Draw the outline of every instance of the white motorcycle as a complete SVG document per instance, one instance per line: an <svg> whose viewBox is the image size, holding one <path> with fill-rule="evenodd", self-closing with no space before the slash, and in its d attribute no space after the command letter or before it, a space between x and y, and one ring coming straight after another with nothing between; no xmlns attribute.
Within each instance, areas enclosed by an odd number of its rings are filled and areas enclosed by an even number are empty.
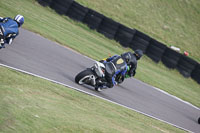
<svg viewBox="0 0 200 133"><path fill-rule="evenodd" d="M102 87L102 84L107 82L105 78L105 74L107 70L108 72L110 68L108 67L106 67L105 63L100 62L96 61L92 67L85 70L76 75L75 80L75 82L81 85L85 84L95 87L96 92L97 91L101 91ZM115 81L118 83L116 84L121 84L124 80L124 79L120 73L117 76L116 74ZM130 69L129 65L126 73L125 78L130 78L130 75L129 77L128 73Z"/></svg>
<svg viewBox="0 0 200 133"><path fill-rule="evenodd" d="M96 61L92 67L82 71L76 75L75 80L75 82L81 85L85 84L95 87L95 90L99 91L101 89L98 89L102 86L98 86L98 83L101 83L106 82L105 75L105 70L106 68L104 64L100 62Z"/></svg>

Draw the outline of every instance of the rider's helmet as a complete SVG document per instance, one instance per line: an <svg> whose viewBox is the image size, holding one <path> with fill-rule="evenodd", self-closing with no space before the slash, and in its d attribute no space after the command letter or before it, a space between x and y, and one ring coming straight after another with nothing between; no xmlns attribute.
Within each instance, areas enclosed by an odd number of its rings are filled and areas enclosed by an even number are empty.
<svg viewBox="0 0 200 133"><path fill-rule="evenodd" d="M123 53L121 56L126 63L129 64L129 63L131 59L131 54L133 53L129 52L125 52L127 53Z"/></svg>
<svg viewBox="0 0 200 133"><path fill-rule="evenodd" d="M139 60L143 55L143 51L139 49L135 51L134 55L135 55L137 60Z"/></svg>
<svg viewBox="0 0 200 133"><path fill-rule="evenodd" d="M24 17L22 15L18 15L16 16L15 16L14 20L18 23L18 27L22 26L24 22Z"/></svg>

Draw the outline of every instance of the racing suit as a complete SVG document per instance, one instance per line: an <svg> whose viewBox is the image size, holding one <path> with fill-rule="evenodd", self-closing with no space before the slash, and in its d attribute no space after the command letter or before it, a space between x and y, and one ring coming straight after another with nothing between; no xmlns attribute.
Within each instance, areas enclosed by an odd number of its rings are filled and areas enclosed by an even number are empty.
<svg viewBox="0 0 200 133"><path fill-rule="evenodd" d="M19 33L18 27L19 27L17 22L16 21L12 19L7 17L8 18L0 18L0 41L1 45L0 48L4 47L5 43L9 43L9 45L12 41Z"/></svg>
<svg viewBox="0 0 200 133"><path fill-rule="evenodd" d="M107 60L103 62L105 65L105 78L107 82L104 85L108 87L108 88L112 88L113 86L117 84L117 81L116 83L115 79L118 74L121 74L124 78L128 67L127 66L126 62L120 57L122 56L116 55L114 56L113 56L109 58L105 59Z"/></svg>
<svg viewBox="0 0 200 133"><path fill-rule="evenodd" d="M128 52L121 55L121 57L125 60L124 54L125 56L127 54L129 56L129 60L126 62L127 64L130 68L129 72L128 73L129 76L131 77L135 75L136 74L137 64L137 59L135 55L130 52Z"/></svg>

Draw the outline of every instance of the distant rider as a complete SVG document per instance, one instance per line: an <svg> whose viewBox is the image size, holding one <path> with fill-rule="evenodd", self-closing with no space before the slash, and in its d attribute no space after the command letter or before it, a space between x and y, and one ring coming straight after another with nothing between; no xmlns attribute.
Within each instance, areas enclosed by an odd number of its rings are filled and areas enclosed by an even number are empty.
<svg viewBox="0 0 200 133"><path fill-rule="evenodd" d="M123 53L121 56L117 55L111 57L101 61L100 62L104 63L106 67L106 70L105 77L107 81L107 83L102 83L102 87L100 88L97 87L94 89L98 90L96 89L107 88L105 87L111 88L118 83L114 80L116 80L116 76L119 74L121 74L122 78L122 82L124 81L125 75L127 71L128 65L130 68L129 72L128 70L128 75L131 77L135 75L136 73L137 64L137 60L139 60L143 55L143 54L142 50L136 50L135 53L129 52ZM99 86L99 82L97 85Z"/></svg>
<svg viewBox="0 0 200 133"><path fill-rule="evenodd" d="M1 46L0 44L0 49L3 48L5 48L5 43L11 44L13 40L19 33L19 32L18 28L22 26L24 22L24 17L22 15L18 15L13 19L8 17L4 18L0 17L0 42Z"/></svg>

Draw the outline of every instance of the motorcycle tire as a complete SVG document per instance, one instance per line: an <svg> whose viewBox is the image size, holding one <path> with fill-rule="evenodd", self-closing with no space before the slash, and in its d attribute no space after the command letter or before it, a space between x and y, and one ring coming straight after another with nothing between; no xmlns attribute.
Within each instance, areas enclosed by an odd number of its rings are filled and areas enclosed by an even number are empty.
<svg viewBox="0 0 200 133"><path fill-rule="evenodd" d="M76 74L75 81L76 83L82 85L80 84L85 84L84 80L87 80L87 78L91 78L89 77L94 76L94 73L89 69L87 69L81 72L77 75ZM87 84L87 83L86 82L86 84Z"/></svg>
<svg viewBox="0 0 200 133"><path fill-rule="evenodd" d="M198 123L199 125L200 123L200 118L199 116Z"/></svg>

